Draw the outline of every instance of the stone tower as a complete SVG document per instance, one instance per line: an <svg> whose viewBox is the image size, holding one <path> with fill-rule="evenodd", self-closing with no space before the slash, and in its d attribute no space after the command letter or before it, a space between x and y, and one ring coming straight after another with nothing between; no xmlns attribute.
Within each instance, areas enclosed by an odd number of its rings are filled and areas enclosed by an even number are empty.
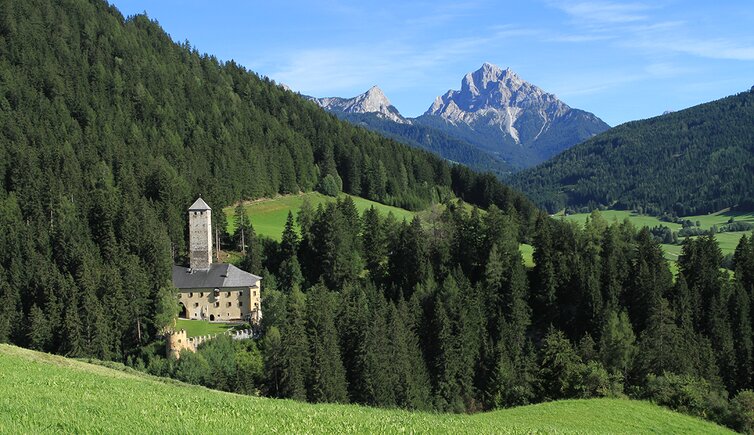
<svg viewBox="0 0 754 435"><path fill-rule="evenodd" d="M211 209L203 199L199 198L189 207L189 234L190 268L193 270L205 270L209 269L212 262L212 257L213 243L211 225Z"/></svg>

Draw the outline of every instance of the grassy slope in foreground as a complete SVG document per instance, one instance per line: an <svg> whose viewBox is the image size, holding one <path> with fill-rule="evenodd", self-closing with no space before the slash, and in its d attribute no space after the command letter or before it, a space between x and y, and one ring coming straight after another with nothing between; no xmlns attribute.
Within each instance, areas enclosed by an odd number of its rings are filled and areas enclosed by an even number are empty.
<svg viewBox="0 0 754 435"><path fill-rule="evenodd" d="M0 345L0 433L55 432L162 433L303 433L340 433L347 432L394 433L398 432L485 433L577 432L582 433L622 432L627 433L730 433L726 429L706 421L676 413L645 402L611 399L561 401L473 415L437 414L377 409L351 405L314 405L291 401L242 396L214 391L129 371L121 371L6 345Z"/></svg>

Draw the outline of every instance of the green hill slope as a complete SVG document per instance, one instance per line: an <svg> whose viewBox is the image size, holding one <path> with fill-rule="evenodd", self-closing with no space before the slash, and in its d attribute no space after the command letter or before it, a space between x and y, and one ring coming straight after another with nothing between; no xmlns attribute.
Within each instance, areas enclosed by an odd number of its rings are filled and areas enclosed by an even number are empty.
<svg viewBox="0 0 754 435"><path fill-rule="evenodd" d="M675 212L678 216L706 213L738 205L751 209L754 205L754 105L754 92L746 92L651 119L625 123L572 148L540 166L514 175L509 181L551 212L567 207L589 211L601 205L632 209L640 207L651 213Z"/></svg>
<svg viewBox="0 0 754 435"><path fill-rule="evenodd" d="M350 405L314 405L285 400L257 398L224 393L141 374L130 370L122 371L0 344L0 390L4 392L0 402L0 432L10 433L50 431L59 432L148 433L271 433L398 433L530 433L534 432L595 433L731 433L724 428L695 418L682 415L645 402L622 400L570 400L473 415L436 414L377 409Z"/></svg>
<svg viewBox="0 0 754 435"><path fill-rule="evenodd" d="M291 195L248 202L244 204L244 208L251 221L257 234L279 240L285 224L289 210L295 215L301 207L304 201L308 201L311 206L316 209L318 205L336 201L336 199L317 192L310 192L297 195ZM399 220L406 219L410 221L416 213L407 210L386 205L359 197L351 196L358 210L361 212L373 206L384 216L391 212ZM228 233L232 234L235 230L235 207L230 206L222 209L226 216L227 228Z"/></svg>

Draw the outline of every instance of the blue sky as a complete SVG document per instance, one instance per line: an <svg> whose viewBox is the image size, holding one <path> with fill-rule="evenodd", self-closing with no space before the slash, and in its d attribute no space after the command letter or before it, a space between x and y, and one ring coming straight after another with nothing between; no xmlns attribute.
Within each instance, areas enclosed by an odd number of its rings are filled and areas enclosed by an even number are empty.
<svg viewBox="0 0 754 435"><path fill-rule="evenodd" d="M175 41L187 40L201 52L212 53L222 60L232 60L307 95L352 97L377 84L404 116L418 116L430 106L435 97L460 86L461 77L486 61L515 70L522 78L556 95L571 106L593 112L611 125L661 114L666 110L677 110L746 90L754 86L754 5L748 0L697 1L693 0L602 1L561 0L499 1L474 0L392 1L282 1L115 0L113 4L126 16L144 12L161 24Z"/></svg>

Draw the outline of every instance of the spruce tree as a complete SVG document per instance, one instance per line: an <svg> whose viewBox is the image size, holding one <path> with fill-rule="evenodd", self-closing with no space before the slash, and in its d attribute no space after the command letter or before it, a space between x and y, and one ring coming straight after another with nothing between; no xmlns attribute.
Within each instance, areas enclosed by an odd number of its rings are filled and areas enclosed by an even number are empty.
<svg viewBox="0 0 754 435"><path fill-rule="evenodd" d="M295 289L287 299L287 310L285 322L281 331L282 365L281 375L279 380L280 390L280 396L303 401L307 399L307 393L306 382L311 363L309 343L306 326L306 297L299 291Z"/></svg>
<svg viewBox="0 0 754 435"><path fill-rule="evenodd" d="M308 392L307 397L311 402L335 402L344 403L348 402L345 373L338 344L337 331L335 327L334 296L324 286L318 285L308 292L306 304L306 334L308 338L310 364L307 369L306 383Z"/></svg>

